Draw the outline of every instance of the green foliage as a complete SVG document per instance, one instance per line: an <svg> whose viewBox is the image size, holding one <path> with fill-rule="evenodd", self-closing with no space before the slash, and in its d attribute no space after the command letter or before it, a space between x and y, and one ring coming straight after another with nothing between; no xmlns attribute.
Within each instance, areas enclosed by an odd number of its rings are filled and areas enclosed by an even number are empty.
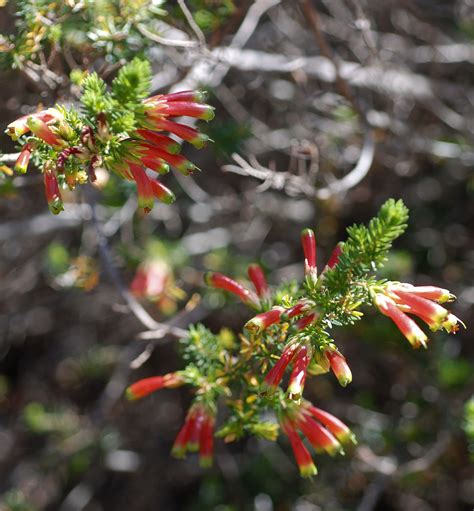
<svg viewBox="0 0 474 511"><path fill-rule="evenodd" d="M151 84L151 68L148 61L136 58L131 61L129 65L122 67L112 85L112 95L119 104L131 108L149 95Z"/></svg>
<svg viewBox="0 0 474 511"><path fill-rule="evenodd" d="M365 276L383 265L393 241L403 233L407 226L408 210L401 200L389 199L381 208L377 216L371 220L368 226L356 225L348 228L348 238L344 245L343 250L336 267L327 273L324 283L341 294L345 293L354 281Z"/></svg>
<svg viewBox="0 0 474 511"><path fill-rule="evenodd" d="M363 304L371 301L370 288L378 283L374 279L376 270L383 266L386 260L393 241L403 233L407 225L408 210L401 200L397 201L390 199L382 205L377 216L371 220L368 226L356 225L347 228L348 238L343 244L343 248L336 267L325 272L324 277L315 284L308 278L306 282L306 290L308 294L323 310L332 309L333 315L328 318L329 324L350 324L361 317L361 313L356 310Z"/></svg>
<svg viewBox="0 0 474 511"><path fill-rule="evenodd" d="M117 76L112 82L111 91L107 91L106 83L95 73L85 76L80 83L82 89L81 102L87 115L93 118L89 122L92 126L98 114L105 114L106 118L113 133L117 135L131 131L137 126L138 120L142 120L144 109L142 100L148 96L151 82L151 70L149 62L136 57L128 64L121 68Z"/></svg>
<svg viewBox="0 0 474 511"><path fill-rule="evenodd" d="M465 402L464 409L464 418L462 426L468 441L470 454L472 459L474 460L474 396Z"/></svg>
<svg viewBox="0 0 474 511"><path fill-rule="evenodd" d="M59 49L61 53L68 52L80 64L105 55L110 63L125 59L129 60L150 46L151 41L142 35L139 29L140 24L148 25L167 16L166 10L161 8L162 0L72 0L62 1L40 0L16 0L10 2L17 16L15 33L3 36L5 51L1 53L0 63L5 66L22 68L29 65L41 64L42 59L47 60L49 54Z"/></svg>
<svg viewBox="0 0 474 511"><path fill-rule="evenodd" d="M106 91L107 87L105 82L96 73L92 73L86 76L80 83L82 87L81 103L84 107L87 114L93 116L103 112L109 112L113 107L112 103L108 94L106 96Z"/></svg>

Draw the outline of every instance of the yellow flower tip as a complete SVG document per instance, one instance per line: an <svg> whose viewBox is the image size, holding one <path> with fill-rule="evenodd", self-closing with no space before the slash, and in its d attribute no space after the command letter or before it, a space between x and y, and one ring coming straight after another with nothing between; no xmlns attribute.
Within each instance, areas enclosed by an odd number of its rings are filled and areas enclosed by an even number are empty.
<svg viewBox="0 0 474 511"><path fill-rule="evenodd" d="M127 400L131 401L135 401L139 399L138 397L133 391L131 387L128 387L125 392L125 396Z"/></svg>
<svg viewBox="0 0 474 511"><path fill-rule="evenodd" d="M315 476L318 472L316 466L312 463L310 464L304 465L300 465L299 469L302 477L309 478Z"/></svg>

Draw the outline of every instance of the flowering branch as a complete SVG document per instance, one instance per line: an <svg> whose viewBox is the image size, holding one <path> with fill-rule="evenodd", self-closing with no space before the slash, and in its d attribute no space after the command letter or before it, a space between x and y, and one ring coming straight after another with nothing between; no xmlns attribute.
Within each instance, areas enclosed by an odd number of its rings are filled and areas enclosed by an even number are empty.
<svg viewBox="0 0 474 511"><path fill-rule="evenodd" d="M216 435L229 443L248 434L276 441L279 429L288 437L302 476L312 476L318 471L300 435L304 435L316 452L325 451L331 455L343 453L343 448L356 440L347 426L334 416L314 406L302 397L307 378L331 371L343 387L353 381L350 367L331 334L334 327L352 324L363 317L362 306L374 306L391 318L415 348L427 345L427 336L410 316L421 318L433 330L443 329L454 334L462 323L440 304L455 299L449 291L432 286L419 286L376 279L376 272L384 263L393 241L402 234L407 225L408 211L401 201L388 200L367 226L355 225L349 228L347 241L337 245L322 271L318 272L315 234L307 228L302 234L305 270L304 282L283 284L274 289L269 288L260 266L250 265L248 275L256 291L220 273L208 273L204 279L210 287L230 293L258 313L248 321L238 338L225 329L216 335L201 325L192 326L181 344L185 368L177 372L137 382L130 386L127 394L130 399L139 399L161 388L189 385L194 388L195 398L172 450L175 456L182 457L188 452L199 450L202 465L209 466L212 448L211 432L216 422L217 409L221 403L225 410ZM286 391L283 384L288 373ZM274 414L269 421L269 412Z"/></svg>
<svg viewBox="0 0 474 511"><path fill-rule="evenodd" d="M76 186L97 181L97 170L101 168L113 173L126 180L136 182L139 206L146 213L152 209L155 199L168 204L175 200L174 194L161 181L149 176L147 170L159 175L166 174L172 166L185 175L190 175L197 167L180 154L181 146L176 137L201 149L209 139L195 128L175 122L174 118L184 116L209 121L214 117L213 108L204 103L205 95L202 91L185 91L148 98L151 73L149 63L136 58L120 70L108 91L105 82L95 73L83 77L80 82L82 89L82 110L58 106L21 117L7 126L7 134L22 146L14 168L20 174L26 173L31 158L42 170L46 196L51 213L57 214L63 210L62 189L74 190Z"/></svg>

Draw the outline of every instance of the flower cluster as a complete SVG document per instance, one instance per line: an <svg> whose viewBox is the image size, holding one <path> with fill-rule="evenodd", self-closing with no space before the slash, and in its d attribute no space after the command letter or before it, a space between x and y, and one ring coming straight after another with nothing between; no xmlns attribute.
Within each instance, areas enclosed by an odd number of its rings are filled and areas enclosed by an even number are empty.
<svg viewBox="0 0 474 511"><path fill-rule="evenodd" d="M197 148L203 148L209 138L194 128L175 122L172 118L185 116L208 121L214 117L213 107L202 103L205 97L204 92L187 91L165 95L160 95L144 100L144 116L143 125L133 132L130 137L122 141L120 149L123 159L112 163L111 168L126 179L135 181L137 186L138 204L146 213L152 209L155 198L166 203L172 203L175 199L174 193L157 180L149 177L146 172L147 168L159 174L166 174L172 166L186 176L191 174L196 169L195 165L180 154L181 146L177 141L162 133L168 132L190 143Z"/></svg>
<svg viewBox="0 0 474 511"><path fill-rule="evenodd" d="M337 418L327 412L312 405L307 401L303 401L300 406L292 406L287 409L280 419L280 423L283 431L288 437L302 476L312 476L318 472L310 454L299 435L298 431L302 433L316 452L324 451L330 455L344 454L343 445L355 442L355 437L347 426Z"/></svg>
<svg viewBox="0 0 474 511"><path fill-rule="evenodd" d="M173 167L187 176L197 167L179 153L181 149L180 139L202 149L209 138L194 128L174 121L179 117L188 117L210 121L214 116L213 108L204 103L205 93L198 91L185 91L145 98L149 80L149 70L146 63L136 60L123 68L112 84L112 92L106 92L105 83L93 74L84 79L82 100L85 112L79 113L72 107L68 109L59 106L21 117L7 126L6 132L14 140L18 140L22 146L15 168L18 173L26 173L31 156L36 158L36 163L42 167L47 201L52 213L57 214L63 209L61 190L65 188L72 190L79 184L96 181L96 170L101 167L112 171L124 179L135 182L137 189L139 207L148 213L153 207L155 198L164 203L172 203L175 199L173 192L162 183L147 173L147 168L152 173L165 174ZM133 88L138 79L143 81L140 87Z"/></svg>
<svg viewBox="0 0 474 511"><path fill-rule="evenodd" d="M442 328L454 334L460 321L439 304L453 300L454 296L446 290L432 286L415 286L375 279L374 270L382 266L393 239L403 233L408 212L402 202L388 200L368 226L354 226L349 228L346 242L338 243L319 273L318 269L315 233L309 229L303 231L301 237L304 256L304 280L300 283L284 283L274 288L269 285L260 266L254 263L248 267L248 277L252 286L237 281L221 273L209 272L203 277L209 288L234 295L254 312L238 337L225 330L215 335L201 325L191 327L188 336L181 341L185 368L169 375L141 380L129 387L128 396L133 399L144 396L158 389L186 384L194 388L196 396L172 450L176 456L184 456L187 451L200 450L202 459L207 465L212 449L211 437L216 419L219 426L215 434L230 443L248 433L270 440L277 440L279 430L288 438L302 476L310 476L317 473L312 456L304 442L304 438L317 453L324 451L331 455L343 453L343 448L356 441L348 427L334 416L314 406L302 397L307 378L331 371L343 387L349 384L353 378L348 363L329 333L336 326L351 324L362 318L361 306L375 306L391 318L416 348L426 342L426 337L408 314L417 316L427 323L433 331ZM219 403L225 405L226 412L216 417Z"/></svg>
<svg viewBox="0 0 474 511"><path fill-rule="evenodd" d="M414 286L403 283L388 283L379 290L375 288L372 291L375 304L383 314L391 318L413 347L417 348L421 346L426 347L427 337L414 320L410 318L407 314L416 316L426 323L432 331L443 329L450 333L456 333L459 328L459 324L463 324L457 317L439 304L456 299L448 290L433 286Z"/></svg>
<svg viewBox="0 0 474 511"><path fill-rule="evenodd" d="M210 407L200 402L197 402L190 407L183 426L179 432L174 443L171 451L173 455L178 458L184 458L187 452L194 452L199 451L200 464L204 467L209 467L212 463L214 433L215 417L215 411ZM127 388L126 394L128 399L133 401L144 397L158 390L165 388L175 388L184 384L185 380L183 376L180 372L176 372L165 375L147 378L138 381Z"/></svg>

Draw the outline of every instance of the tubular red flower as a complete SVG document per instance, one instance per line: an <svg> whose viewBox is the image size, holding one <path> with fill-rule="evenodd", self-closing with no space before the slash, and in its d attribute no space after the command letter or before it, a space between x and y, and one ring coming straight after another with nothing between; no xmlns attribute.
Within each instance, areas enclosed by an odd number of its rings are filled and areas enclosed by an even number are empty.
<svg viewBox="0 0 474 511"><path fill-rule="evenodd" d="M287 320L299 315L300 314L306 309L307 305L305 302L300 302L285 311L285 312L282 316L282 320Z"/></svg>
<svg viewBox="0 0 474 511"><path fill-rule="evenodd" d="M302 395L306 378L308 366L310 362L310 351L307 346L303 345L299 349L294 357L293 368L289 381L288 392L291 399L299 399Z"/></svg>
<svg viewBox="0 0 474 511"><path fill-rule="evenodd" d="M45 192L46 197L50 211L54 214L58 214L64 209L63 204L62 198L60 193L58 181L56 175L52 171L48 170L44 170L43 176L44 180Z"/></svg>
<svg viewBox="0 0 474 511"><path fill-rule="evenodd" d="M205 274L204 279L208 286L225 290L236 295L247 305L258 308L260 304L258 297L254 293L232 279L220 273L214 272L209 272Z"/></svg>
<svg viewBox="0 0 474 511"><path fill-rule="evenodd" d="M156 99L164 100L168 102L177 101L192 102L201 103L206 100L207 94L203 91L197 91L189 90L187 91L182 91L163 95L159 96L155 96Z"/></svg>
<svg viewBox="0 0 474 511"><path fill-rule="evenodd" d="M196 419L197 417L195 408L192 406L188 413L183 426L179 432L172 447L171 453L174 457L178 458L182 458L185 456L189 446L191 436L195 428Z"/></svg>
<svg viewBox="0 0 474 511"><path fill-rule="evenodd" d="M11 123L7 126L6 133L14 140L27 133L30 129L28 125L28 119L32 117L37 118L43 121L48 124L62 119L63 115L57 110L53 108L50 108L39 112L25 115L17 119Z"/></svg>
<svg viewBox="0 0 474 511"><path fill-rule="evenodd" d="M172 154L176 154L180 152L181 148L180 144L174 140L167 136L152 130L144 129L138 129L136 132L138 136L150 142L168 153Z"/></svg>
<svg viewBox="0 0 474 511"><path fill-rule="evenodd" d="M159 158L155 158L143 156L141 159L142 164L146 167L160 174L167 174L170 169L169 165L163 160Z"/></svg>
<svg viewBox="0 0 474 511"><path fill-rule="evenodd" d="M214 435L214 418L208 414L204 419L200 433L199 442L199 459L201 467L210 467L212 464L213 449Z"/></svg>
<svg viewBox="0 0 474 511"><path fill-rule="evenodd" d="M183 156L178 154L171 154L151 144L148 144L145 146L148 151L141 158L143 162L145 157L148 161L159 158L167 162L174 167L184 175L191 175L196 168L197 167Z"/></svg>
<svg viewBox="0 0 474 511"><path fill-rule="evenodd" d="M165 130L176 135L182 139L190 143L194 146L199 149L205 146L209 138L208 136L191 127L171 121L167 119L163 118L156 121L156 128Z"/></svg>
<svg viewBox="0 0 474 511"><path fill-rule="evenodd" d="M301 241L304 253L305 261L305 274L317 276L316 257L316 241L314 233L311 229L304 229L301 234Z"/></svg>
<svg viewBox="0 0 474 511"><path fill-rule="evenodd" d="M277 362L271 370L267 374L264 380L264 386L270 390L274 390L278 386L282 379L286 369L293 358L295 354L299 347L299 343L289 343L285 348L281 356Z"/></svg>
<svg viewBox="0 0 474 511"><path fill-rule="evenodd" d="M282 421L282 429L289 439L301 476L306 477L310 477L318 473L309 452L304 445L293 424L287 420Z"/></svg>
<svg viewBox="0 0 474 511"><path fill-rule="evenodd" d="M296 330L302 330L308 326L314 321L316 317L316 313L313 313L306 315L298 319L293 325Z"/></svg>
<svg viewBox="0 0 474 511"><path fill-rule="evenodd" d="M307 415L302 414L297 423L299 428L309 441L316 451L317 451L322 449L332 456L333 456L339 453L343 454L342 446L333 434L316 421Z"/></svg>
<svg viewBox="0 0 474 511"><path fill-rule="evenodd" d="M414 314L418 313L430 320L431 324L437 324L441 329L441 324L447 317L449 313L444 307L430 300L399 289L397 291L393 291L398 298L397 303L399 302L404 305L408 305Z"/></svg>
<svg viewBox="0 0 474 511"><path fill-rule="evenodd" d="M152 179L150 180L154 196L159 200L164 203L169 204L173 203L177 199L174 193L160 182Z"/></svg>
<svg viewBox="0 0 474 511"><path fill-rule="evenodd" d="M341 386L346 387L352 380L352 374L344 356L339 352L335 349L329 348L324 352L334 374L338 380Z"/></svg>
<svg viewBox="0 0 474 511"><path fill-rule="evenodd" d="M215 115L214 112L214 108L209 105L186 101L173 101L171 102L167 102L165 108L159 110L158 113L163 115L172 117L185 116L196 118L203 120L209 121L213 119Z"/></svg>
<svg viewBox="0 0 474 511"><path fill-rule="evenodd" d="M32 148L30 144L25 144L22 149L14 167L15 171L22 174L26 173L31 155L32 151Z"/></svg>
<svg viewBox="0 0 474 511"><path fill-rule="evenodd" d="M339 258L342 252L343 247L343 243L338 243L331 254L331 255L326 266L327 268L332 269L336 266L339 260Z"/></svg>
<svg viewBox="0 0 474 511"><path fill-rule="evenodd" d="M143 209L146 213L150 212L154 205L153 197L154 197L151 181L146 174L143 168L139 165L129 162L129 167L137 186L138 206Z"/></svg>
<svg viewBox="0 0 474 511"><path fill-rule="evenodd" d="M175 388L184 384L184 378L178 373L170 373L163 376L158 376L142 379L129 386L126 391L126 397L130 400L137 400L147 396L152 393L163 388Z"/></svg>
<svg viewBox="0 0 474 511"><path fill-rule="evenodd" d="M189 441L188 440L187 450L191 452L197 452L200 447L200 443L201 433L206 416L205 410L199 405L195 405L195 420L192 428L190 432Z"/></svg>
<svg viewBox="0 0 474 511"><path fill-rule="evenodd" d="M247 271L249 278L252 282L256 290L257 294L260 298L264 298L268 296L269 288L263 270L260 265L256 264L250 264Z"/></svg>
<svg viewBox="0 0 474 511"><path fill-rule="evenodd" d="M44 121L37 117L30 116L27 121L28 128L32 131L32 133L45 142L49 145L56 147L61 147L64 145L64 141L54 134L49 127Z"/></svg>
<svg viewBox="0 0 474 511"><path fill-rule="evenodd" d="M401 332L407 339L414 348L418 348L421 346L426 347L427 337L414 321L405 314L399 309L394 301L390 298L381 294L377 294L374 301L376 305L383 314L389 317L397 326Z"/></svg>
<svg viewBox="0 0 474 511"><path fill-rule="evenodd" d="M344 424L341 420L329 413L323 410L311 405L309 405L306 409L309 413L328 428L334 436L338 439L341 444L346 444L350 442L356 443L355 438L348 426Z"/></svg>
<svg viewBox="0 0 474 511"><path fill-rule="evenodd" d="M285 309L281 307L275 307L269 311L264 312L259 314L252 318L245 324L245 328L252 333L257 334L268 328L271 325L279 323L282 315Z"/></svg>
<svg viewBox="0 0 474 511"><path fill-rule="evenodd" d="M397 290L404 291L416 296L422 297L426 299L435 301L439 303L452 302L456 297L449 290L441 288L434 286L415 286L408 284L402 283L404 284L393 284L389 287L389 291L397 292Z"/></svg>

